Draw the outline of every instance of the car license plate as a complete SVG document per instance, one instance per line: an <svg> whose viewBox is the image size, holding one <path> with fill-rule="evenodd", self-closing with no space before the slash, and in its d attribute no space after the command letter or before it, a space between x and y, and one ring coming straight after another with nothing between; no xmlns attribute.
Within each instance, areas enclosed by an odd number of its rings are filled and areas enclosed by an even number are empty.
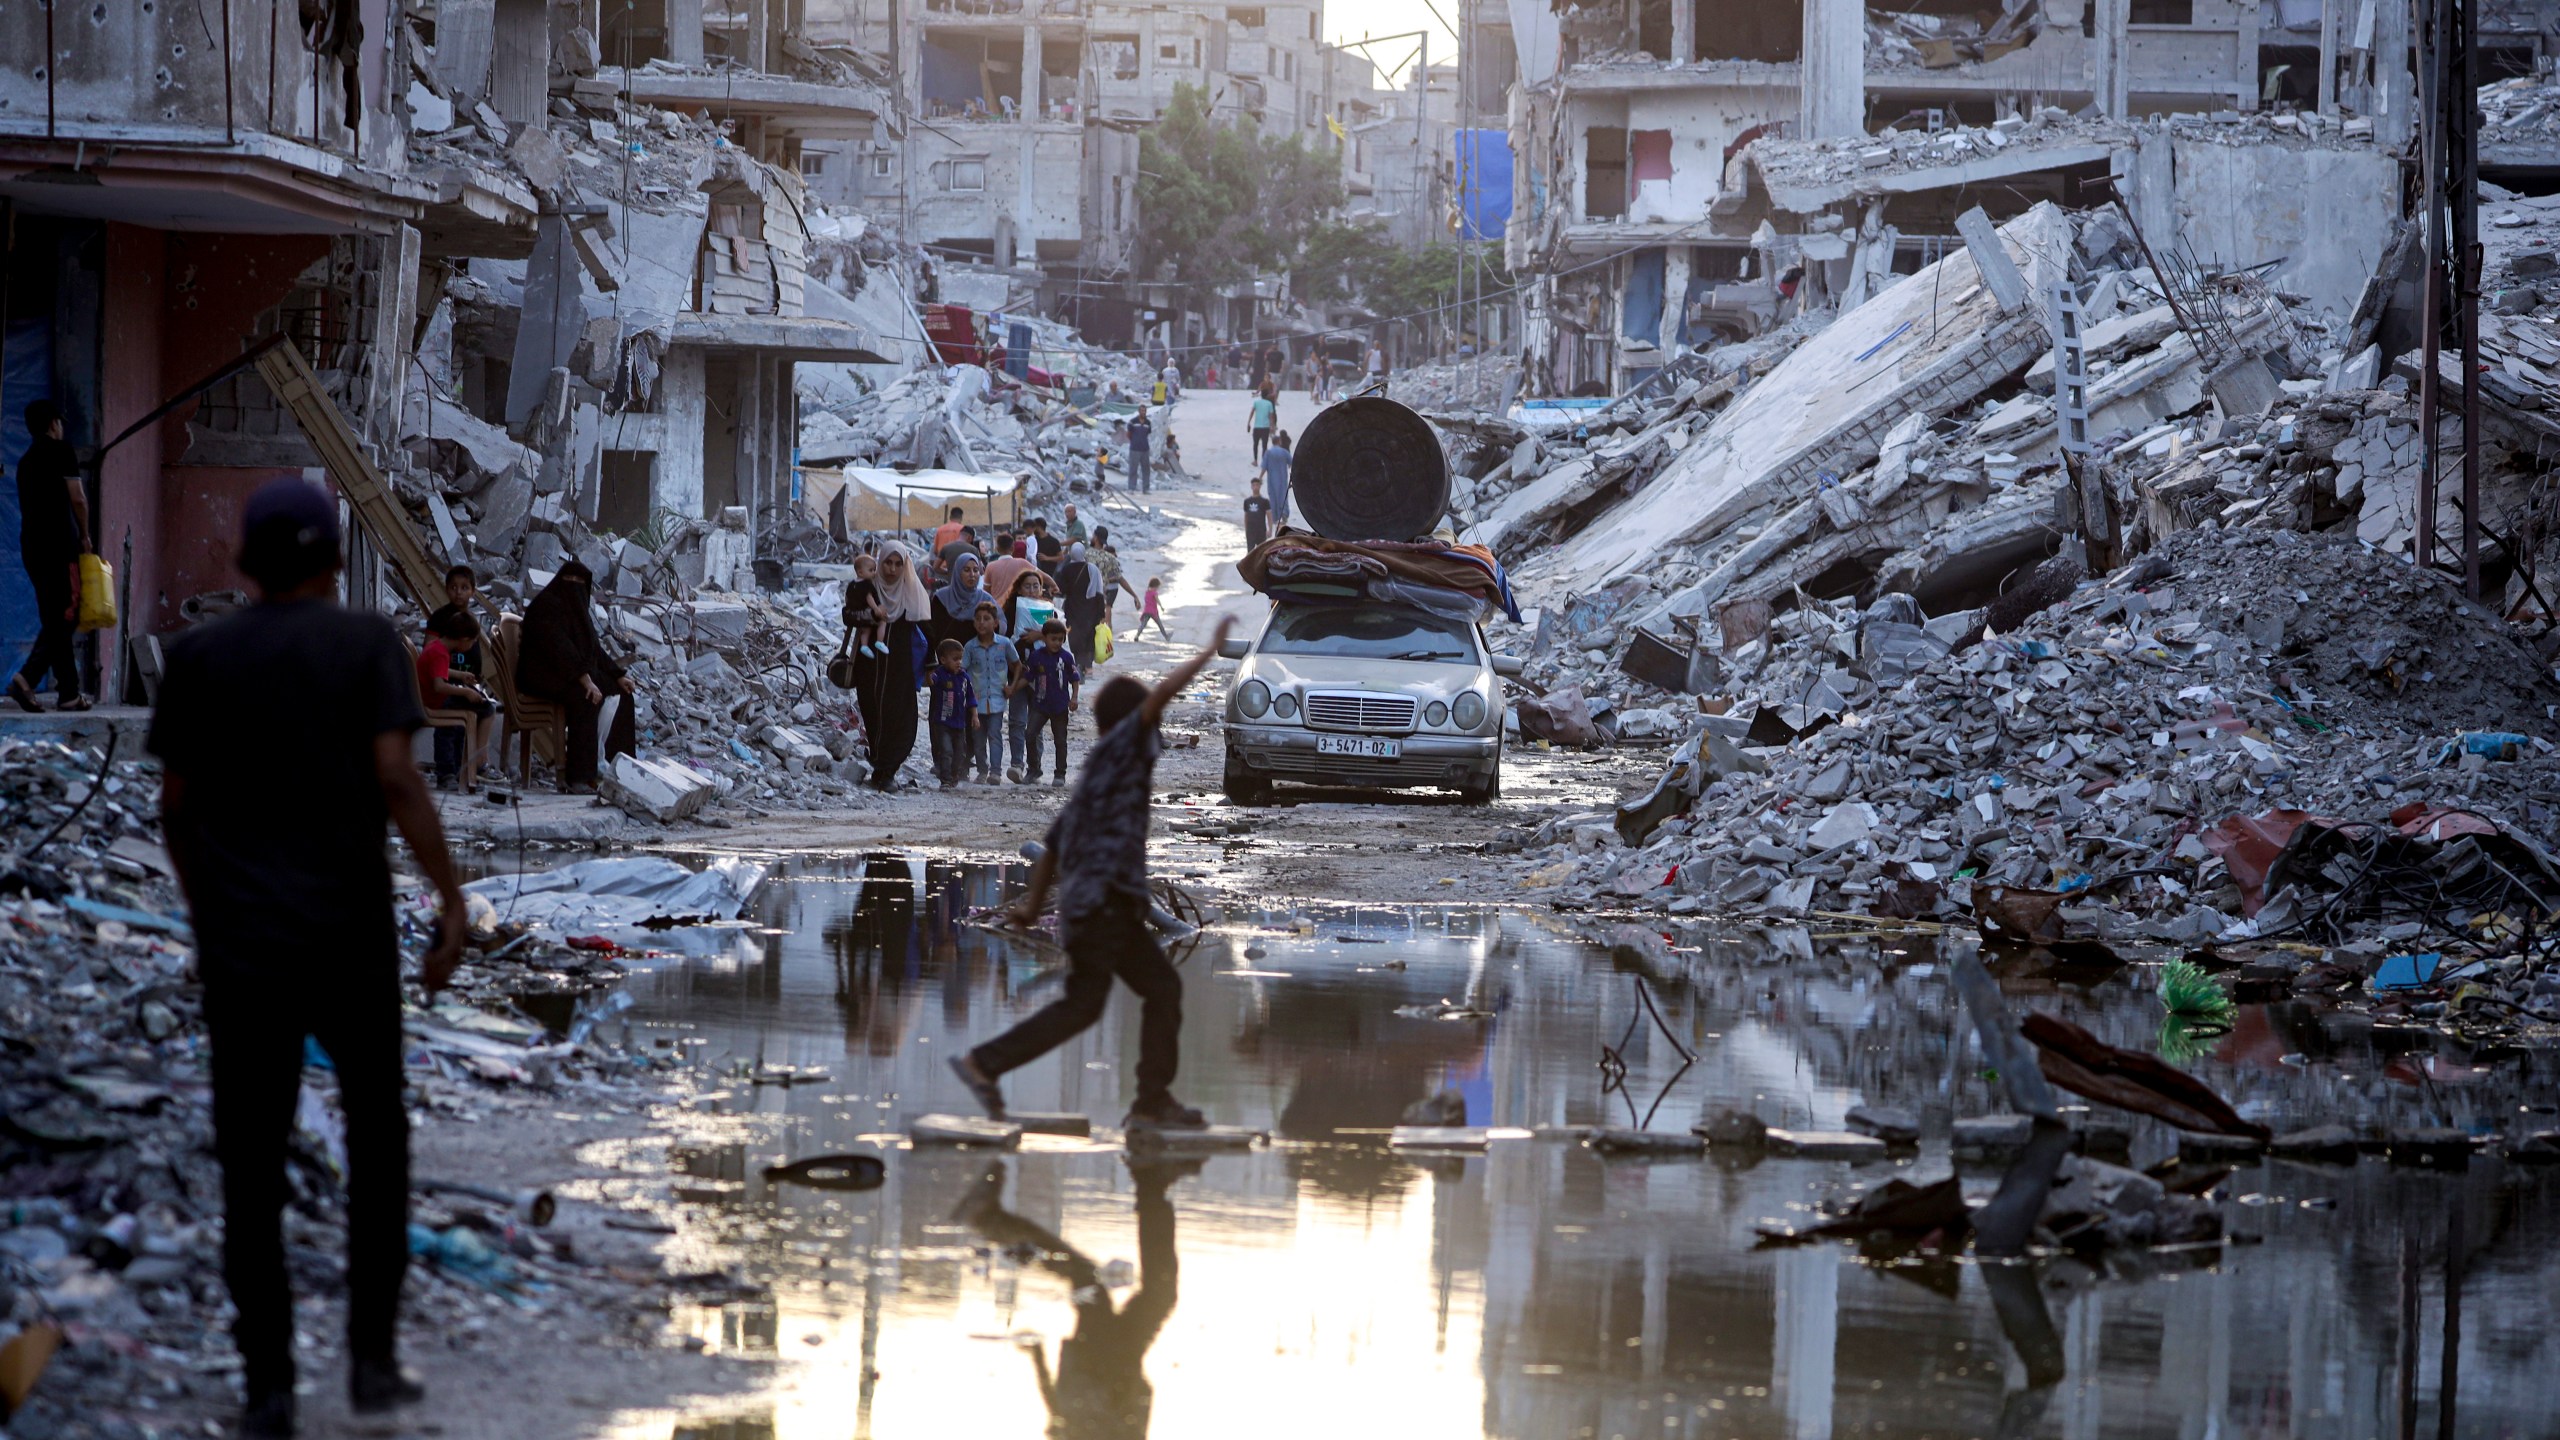
<svg viewBox="0 0 2560 1440"><path fill-rule="evenodd" d="M1397 739L1325 735L1316 736L1317 753L1379 759L1400 758L1401 742Z"/></svg>

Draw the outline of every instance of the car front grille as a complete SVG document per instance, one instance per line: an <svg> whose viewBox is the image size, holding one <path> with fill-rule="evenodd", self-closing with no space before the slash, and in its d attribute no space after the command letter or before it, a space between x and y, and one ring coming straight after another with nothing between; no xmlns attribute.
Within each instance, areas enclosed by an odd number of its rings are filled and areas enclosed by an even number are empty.
<svg viewBox="0 0 2560 1440"><path fill-rule="evenodd" d="M1312 728L1345 731L1404 733L1414 729L1417 702L1412 697L1358 692L1308 694L1304 702L1305 721Z"/></svg>

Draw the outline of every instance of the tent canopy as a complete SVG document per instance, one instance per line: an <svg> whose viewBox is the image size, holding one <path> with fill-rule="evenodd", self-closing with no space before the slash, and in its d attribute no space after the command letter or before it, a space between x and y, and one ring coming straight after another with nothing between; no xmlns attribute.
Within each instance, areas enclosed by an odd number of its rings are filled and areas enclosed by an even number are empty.
<svg viewBox="0 0 2560 1440"><path fill-rule="evenodd" d="M951 507L959 505L970 524L1012 524L1020 518L1021 478L1010 474L983 474L933 469L906 472L874 467L849 467L841 469L805 469L802 473L802 502L814 520L825 526L841 497L843 532L930 529L942 523Z"/></svg>

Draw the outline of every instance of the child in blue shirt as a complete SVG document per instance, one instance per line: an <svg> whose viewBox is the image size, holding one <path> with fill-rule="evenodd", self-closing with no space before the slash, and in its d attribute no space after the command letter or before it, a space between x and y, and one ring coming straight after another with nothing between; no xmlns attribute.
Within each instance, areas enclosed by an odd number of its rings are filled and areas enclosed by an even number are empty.
<svg viewBox="0 0 2560 1440"><path fill-rule="evenodd" d="M968 673L963 666L963 647L958 640L945 638L937 649L938 661L929 678L931 697L931 742L936 773L944 790L955 788L966 769L969 755L969 738L978 721L976 698Z"/></svg>
<svg viewBox="0 0 2560 1440"><path fill-rule="evenodd" d="M1056 754L1053 784L1065 784L1067 768L1067 733L1082 677L1074 657L1067 649L1068 631L1064 621L1052 619L1042 627L1042 644L1025 658L1020 683L1032 697L1031 725L1028 737L1026 783L1035 780L1041 767L1044 730L1054 739Z"/></svg>

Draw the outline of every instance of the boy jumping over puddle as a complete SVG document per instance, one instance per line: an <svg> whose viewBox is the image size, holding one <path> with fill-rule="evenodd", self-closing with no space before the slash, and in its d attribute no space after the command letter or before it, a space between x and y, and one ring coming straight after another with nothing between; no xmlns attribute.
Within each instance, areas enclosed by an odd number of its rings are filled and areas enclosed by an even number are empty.
<svg viewBox="0 0 2560 1440"><path fill-rule="evenodd" d="M948 1064L993 1119L1006 1116L999 1078L1058 1047L1099 1020L1116 974L1143 1000L1136 1093L1124 1129L1202 1129L1205 1117L1174 1099L1170 1088L1178 1066L1181 981L1150 932L1146 845L1151 812L1152 768L1163 747L1158 728L1165 708L1207 667L1233 628L1233 617L1223 617L1208 646L1178 666L1150 690L1130 676L1116 677L1101 688L1093 704L1098 733L1075 789L1051 827L1025 893L1010 909L1008 919L1026 928L1037 923L1055 881L1062 939L1071 967L1062 997L994 1039Z"/></svg>

